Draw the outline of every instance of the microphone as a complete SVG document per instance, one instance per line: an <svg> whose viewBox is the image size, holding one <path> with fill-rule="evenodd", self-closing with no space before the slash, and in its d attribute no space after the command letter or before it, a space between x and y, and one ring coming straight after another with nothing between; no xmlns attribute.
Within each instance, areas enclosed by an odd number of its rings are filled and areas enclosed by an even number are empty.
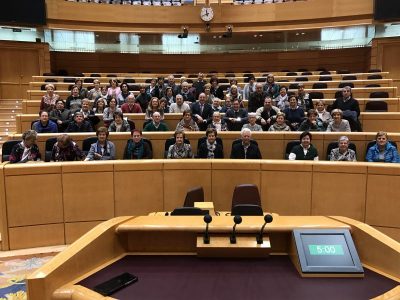
<svg viewBox="0 0 400 300"><path fill-rule="evenodd" d="M271 223L273 220L273 219L272 215L268 214L267 213L264 217L264 221L266 222L262 225L260 232L257 236L256 241L257 239L257 244L263 244L263 232L265 227L267 223Z"/></svg>
<svg viewBox="0 0 400 300"><path fill-rule="evenodd" d="M208 214L206 215L205 215L203 219L206 224L206 228L205 233L203 238L203 242L204 244L208 244L210 243L210 239L208 231L209 223L213 222L212 221L212 217Z"/></svg>
<svg viewBox="0 0 400 300"><path fill-rule="evenodd" d="M236 244L236 226L237 224L241 224L242 220L242 217L238 215L236 215L233 220L235 224L234 224L231 236L230 237L230 243L232 244Z"/></svg>

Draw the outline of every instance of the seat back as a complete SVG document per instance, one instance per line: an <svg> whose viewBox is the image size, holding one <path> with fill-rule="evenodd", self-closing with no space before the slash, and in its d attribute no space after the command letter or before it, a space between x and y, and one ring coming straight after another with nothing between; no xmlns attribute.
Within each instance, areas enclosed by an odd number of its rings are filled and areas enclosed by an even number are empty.
<svg viewBox="0 0 400 300"><path fill-rule="evenodd" d="M87 155L90 149L91 144L98 142L97 141L97 137L89 137L85 139L84 139L82 143L82 152L86 155Z"/></svg>
<svg viewBox="0 0 400 300"><path fill-rule="evenodd" d="M339 147L339 143L336 141L334 142L330 142L328 145L326 155L326 160L330 161L330 154L332 150ZM349 148L357 153L356 149L356 145L354 143L350 142L349 144Z"/></svg>
<svg viewBox="0 0 400 300"><path fill-rule="evenodd" d="M387 112L388 110L388 104L384 101L375 100L373 101L368 101L365 106L365 112Z"/></svg>
<svg viewBox="0 0 400 300"><path fill-rule="evenodd" d="M330 76L320 76L319 79L319 81L332 81L332 77Z"/></svg>
<svg viewBox="0 0 400 300"><path fill-rule="evenodd" d="M370 97L368 98L389 98L389 93L384 91L380 92L374 92L370 93Z"/></svg>
<svg viewBox="0 0 400 300"><path fill-rule="evenodd" d="M352 82L341 82L338 86L338 88L343 88L347 86L352 87L350 88L354 88L354 83Z"/></svg>
<svg viewBox="0 0 400 300"><path fill-rule="evenodd" d="M321 92L310 92L309 95L311 99L324 99L324 94Z"/></svg>
<svg viewBox="0 0 400 300"><path fill-rule="evenodd" d="M45 162L50 162L51 158L52 150L54 145L57 141L57 137L54 137L47 139L45 143Z"/></svg>
<svg viewBox="0 0 400 300"><path fill-rule="evenodd" d="M204 192L203 187L194 187L187 192L184 203L183 207L194 207L194 203L197 202L204 202Z"/></svg>
<svg viewBox="0 0 400 300"><path fill-rule="evenodd" d="M235 186L235 187L232 198L232 202L231 213L236 205L245 205L249 204L254 205L261 207L261 200L258 188L256 185L252 184L243 184Z"/></svg>
<svg viewBox="0 0 400 300"><path fill-rule="evenodd" d="M353 75L345 75L347 76L343 76L342 79L343 80L357 80L357 76Z"/></svg>
<svg viewBox="0 0 400 300"><path fill-rule="evenodd" d="M181 208L176 208L171 212L171 216L184 216L205 215L209 213L209 211L207 210L203 210L199 208L193 207L179 207Z"/></svg>
<svg viewBox="0 0 400 300"><path fill-rule="evenodd" d="M301 81L301 82L308 81L308 77L299 77L295 79L296 82Z"/></svg>
<svg viewBox="0 0 400 300"><path fill-rule="evenodd" d="M376 79L382 79L382 76L379 74L373 74L375 75L370 75L366 78L369 80Z"/></svg>
<svg viewBox="0 0 400 300"><path fill-rule="evenodd" d="M231 215L237 216L235 215L246 216L263 216L263 212L262 207L258 205L248 204L238 204L240 205L236 205L232 208Z"/></svg>
<svg viewBox="0 0 400 300"><path fill-rule="evenodd" d="M289 154L290 154L293 147L299 145L300 143L300 141L299 140L295 140L293 141L289 141L286 146L285 152L284 159L288 159L289 158Z"/></svg>
<svg viewBox="0 0 400 300"><path fill-rule="evenodd" d="M314 89L325 89L327 88L327 84L322 82L316 82L318 83L314 83L312 87Z"/></svg>
<svg viewBox="0 0 400 300"><path fill-rule="evenodd" d="M4 142L2 146L2 162L9 161L9 157L11 153L11 151L14 146L15 145L21 142L21 140L9 140L5 142Z"/></svg>
<svg viewBox="0 0 400 300"><path fill-rule="evenodd" d="M127 121L130 127L130 129L132 132L135 128L135 122L132 120L127 119Z"/></svg>

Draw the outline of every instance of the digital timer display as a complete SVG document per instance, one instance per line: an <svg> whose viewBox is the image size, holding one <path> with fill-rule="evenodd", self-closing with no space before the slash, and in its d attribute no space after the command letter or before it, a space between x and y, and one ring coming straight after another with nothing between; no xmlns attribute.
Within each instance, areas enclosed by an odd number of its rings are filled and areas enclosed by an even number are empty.
<svg viewBox="0 0 400 300"><path fill-rule="evenodd" d="M312 244L308 245L309 251L311 255L344 255L344 253L342 245L310 245Z"/></svg>

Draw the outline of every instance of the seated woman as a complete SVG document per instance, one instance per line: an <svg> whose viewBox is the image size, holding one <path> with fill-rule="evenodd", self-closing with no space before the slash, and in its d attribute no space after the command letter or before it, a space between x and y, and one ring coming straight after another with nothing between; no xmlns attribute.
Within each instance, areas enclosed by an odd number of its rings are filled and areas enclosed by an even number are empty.
<svg viewBox="0 0 400 300"><path fill-rule="evenodd" d="M329 124L326 131L329 132L351 132L349 121L343 119L342 120L343 114L342 110L338 109L334 109L331 113L333 120Z"/></svg>
<svg viewBox="0 0 400 300"><path fill-rule="evenodd" d="M117 99L117 103L120 108L124 103L128 102L126 101L129 95L131 95L130 90L129 92L128 84L124 82L123 84L122 82L120 89L121 87L121 92L116 99Z"/></svg>
<svg viewBox="0 0 400 300"><path fill-rule="evenodd" d="M225 121L221 117L221 113L219 112L213 112L212 120L210 124L209 123L208 128L213 128L217 130L217 132L220 131L228 131L227 125Z"/></svg>
<svg viewBox="0 0 400 300"><path fill-rule="evenodd" d="M116 98L111 98L108 104L109 106L104 109L103 116L103 121L106 127L108 127L114 119L114 112L118 111L121 112L122 112L120 108L118 108Z"/></svg>
<svg viewBox="0 0 400 300"><path fill-rule="evenodd" d="M46 94L42 97L40 105L40 111L45 110L49 112L55 108L56 101L59 99L59 95L55 94L54 92L55 88L53 84L48 84L45 86L46 92Z"/></svg>
<svg viewBox="0 0 400 300"><path fill-rule="evenodd" d="M285 118L285 114L281 112L278 112L276 116L276 121L269 127L268 131L291 131L290 127L286 124Z"/></svg>
<svg viewBox="0 0 400 300"><path fill-rule="evenodd" d="M92 109L95 114L103 114L106 107L106 100L103 98L99 98L95 103L93 109Z"/></svg>
<svg viewBox="0 0 400 300"><path fill-rule="evenodd" d="M209 159L216 158L224 158L223 150L222 145L218 144L216 141L217 133L216 129L212 128L207 128L206 132L206 136L207 138L205 142L200 144L198 151L198 158L205 158Z"/></svg>
<svg viewBox="0 0 400 300"><path fill-rule="evenodd" d="M192 117L192 113L190 110L186 110L188 111L183 112L183 116L181 120L178 123L176 127L176 131L199 131L199 128L197 124L193 119Z"/></svg>
<svg viewBox="0 0 400 300"><path fill-rule="evenodd" d="M168 150L167 158L170 159L176 159L193 158L192 150L190 144L186 144L184 143L185 133L182 131L175 131L174 135L175 139L175 144L170 146Z"/></svg>
<svg viewBox="0 0 400 300"><path fill-rule="evenodd" d="M254 112L252 112L248 114L248 119L249 123L243 125L242 128L247 128L251 130L252 131L263 131L263 130L261 126L262 125L256 124L256 113Z"/></svg>
<svg viewBox="0 0 400 300"><path fill-rule="evenodd" d="M110 132L130 132L131 130L130 126L127 120L124 119L123 114L123 113L119 111L115 111L113 115L113 122L110 124L109 129Z"/></svg>
<svg viewBox="0 0 400 300"><path fill-rule="evenodd" d="M150 101L145 113L145 120L148 121L144 123L146 124L149 123L152 119L153 113L158 112L160 115L162 121L164 118L164 112L160 107L160 103L158 98L157 97L153 97Z"/></svg>
<svg viewBox="0 0 400 300"><path fill-rule="evenodd" d="M119 95L121 94L121 90L119 86L118 85L118 81L115 79L110 79L109 82L110 86L107 90L107 98L113 98L118 99Z"/></svg>
<svg viewBox="0 0 400 300"><path fill-rule="evenodd" d="M22 134L22 142L19 143L13 146L9 159L10 163L24 163L30 161L40 161L41 155L38 146L36 145L37 133L33 130L28 130Z"/></svg>
<svg viewBox="0 0 400 300"><path fill-rule="evenodd" d="M159 109L165 113L169 113L170 111L170 107L166 98L162 97L160 100L160 104Z"/></svg>
<svg viewBox="0 0 400 300"><path fill-rule="evenodd" d="M275 106L279 108L279 109L283 111L287 108L289 107L289 99L287 93L287 88L286 86L282 86L281 88L280 86L279 94L275 99L274 97ZM296 103L297 105L297 102Z"/></svg>
<svg viewBox="0 0 400 300"><path fill-rule="evenodd" d="M123 159L151 159L153 158L152 151L149 144L143 140L141 131L137 129L136 129L132 131L132 139L128 140L127 144L124 151Z"/></svg>
<svg viewBox="0 0 400 300"><path fill-rule="evenodd" d="M264 92L266 92L267 95L273 99L279 96L280 88L279 84L275 83L274 75L272 74L268 74L266 81L263 88Z"/></svg>
<svg viewBox="0 0 400 300"><path fill-rule="evenodd" d="M289 160L313 160L317 161L319 159L318 156L318 152L316 148L311 144L312 136L310 132L306 131L305 131L301 133L300 138L300 145L297 145L293 147L290 154L289 155Z"/></svg>
<svg viewBox="0 0 400 300"><path fill-rule="evenodd" d="M88 90L87 89L83 87L83 80L81 79L77 79L75 80L75 84L78 88L79 90L79 94L81 98L81 99L86 98L87 98L88 94Z"/></svg>
<svg viewBox="0 0 400 300"><path fill-rule="evenodd" d="M302 122L298 129L298 131L325 131L322 120L321 121L318 117L318 113L314 109L310 109L307 114L307 119Z"/></svg>
<svg viewBox="0 0 400 300"><path fill-rule="evenodd" d="M44 110L45 111L40 111L39 116L41 118L37 121L33 123L32 128L34 130L38 133L56 133L58 132L58 128L57 124L50 120L49 119L49 114L48 112Z"/></svg>
<svg viewBox="0 0 400 300"><path fill-rule="evenodd" d="M75 111L81 108L81 102L83 98L80 95L78 86L73 86L71 92L71 94L67 97L66 102L66 108L72 111Z"/></svg>
<svg viewBox="0 0 400 300"><path fill-rule="evenodd" d="M100 84L100 80L99 79L95 79L93 82L94 86L88 93L88 97L87 97L92 103L97 99L102 96L101 88Z"/></svg>
<svg viewBox="0 0 400 300"><path fill-rule="evenodd" d="M349 138L346 136L341 136L338 141L338 143L339 147L337 148L332 149L329 155L330 162L331 161L356 161L356 154L354 150L350 149L349 148Z"/></svg>
<svg viewBox="0 0 400 300"><path fill-rule="evenodd" d="M398 151L396 147L390 142L389 143L387 132L379 131L376 135L376 144L369 148L366 157L366 161L371 162L380 162L399 163L400 159Z"/></svg>
<svg viewBox="0 0 400 300"><path fill-rule="evenodd" d="M328 125L332 120L331 114L330 113L326 111L324 102L323 100L319 100L316 105L316 111L318 114L318 118L322 120L325 129L326 129Z"/></svg>
<svg viewBox="0 0 400 300"><path fill-rule="evenodd" d="M287 108L283 111L285 114L286 118L290 123L291 129L293 130L297 130L299 126L302 122L304 118L304 113L303 109L298 106L297 97L293 95L292 94L289 98L289 107Z"/></svg>
<svg viewBox="0 0 400 300"><path fill-rule="evenodd" d="M211 93L211 89L212 87L211 83L206 83L204 86L204 92L206 96L206 103L207 103L211 104L215 96Z"/></svg>
<svg viewBox="0 0 400 300"><path fill-rule="evenodd" d="M114 160L115 158L115 145L110 141L108 141L109 132L106 127L99 127L96 132L96 135L98 139L96 143L91 144L91 146L85 161L102 160Z"/></svg>
<svg viewBox="0 0 400 300"><path fill-rule="evenodd" d="M238 101L239 99L240 106L243 107L243 103L242 102L243 98L239 91L238 86L234 84L230 86L229 93L226 95L229 95L232 102L237 99Z"/></svg>
<svg viewBox="0 0 400 300"><path fill-rule="evenodd" d="M85 120L84 117L83 113L78 111L74 113L73 121L70 122L66 130L66 132L91 132L94 130L93 129L90 122Z"/></svg>
<svg viewBox="0 0 400 300"><path fill-rule="evenodd" d="M63 135L58 136L57 141L54 145L52 151L51 160L56 162L63 161L81 161L85 158L83 153L75 142L73 142L70 136L66 134L61 134Z"/></svg>

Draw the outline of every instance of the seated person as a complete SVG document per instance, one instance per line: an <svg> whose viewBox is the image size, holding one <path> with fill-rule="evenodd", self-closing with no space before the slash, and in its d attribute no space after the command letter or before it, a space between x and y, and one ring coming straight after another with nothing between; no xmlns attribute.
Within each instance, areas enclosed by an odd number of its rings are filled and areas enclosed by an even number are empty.
<svg viewBox="0 0 400 300"><path fill-rule="evenodd" d="M262 159L261 153L257 145L256 144L251 142L251 137L252 133L250 129L246 128L244 128L241 132L241 142L233 143L232 146L230 158L233 159Z"/></svg>
<svg viewBox="0 0 400 300"><path fill-rule="evenodd" d="M210 104L206 102L206 97L205 93L200 93L199 98L200 99L191 106L193 118L196 122L197 123L200 130L206 130L207 126L207 124L212 117L213 112Z"/></svg>
<svg viewBox="0 0 400 300"><path fill-rule="evenodd" d="M122 106L123 104L127 102L127 99L130 94L131 96L130 90L129 92L128 84L124 82L124 83L121 84L120 89L121 87L121 92L117 97L117 102L118 106Z"/></svg>
<svg viewBox="0 0 400 300"><path fill-rule="evenodd" d="M109 100L108 107L105 108L103 114L103 121L107 128L110 125L114 118L114 112L116 111L120 111L121 113L121 109L117 107L117 101L114 97Z"/></svg>
<svg viewBox="0 0 400 300"><path fill-rule="evenodd" d="M154 132L159 131L168 131L168 128L166 124L162 122L161 121L161 116L159 112L154 112L152 116L152 121L146 124L143 130L144 131L150 131Z"/></svg>
<svg viewBox="0 0 400 300"><path fill-rule="evenodd" d="M302 122L305 116L304 113L303 109L298 106L297 104L297 100L296 96L292 95L289 98L289 107L287 108L283 111L285 114L286 118L290 123L291 129L293 130L297 130L299 126Z"/></svg>
<svg viewBox="0 0 400 300"><path fill-rule="evenodd" d="M71 94L67 97L66 102L66 108L72 111L75 111L81 108L81 102L83 98L81 97L79 87L77 86L73 86L71 92Z"/></svg>
<svg viewBox="0 0 400 300"><path fill-rule="evenodd" d="M248 119L248 115L247 111L243 108L240 108L240 103L238 99L237 99L233 101L232 108L228 110L225 114L225 115L224 119L227 124L229 132L230 131L240 131L245 123L247 123Z"/></svg>
<svg viewBox="0 0 400 300"><path fill-rule="evenodd" d="M92 109L95 114L103 114L106 107L106 99L102 98L99 98L95 103L93 109Z"/></svg>
<svg viewBox="0 0 400 300"><path fill-rule="evenodd" d="M183 100L186 104L190 105L192 103L196 101L194 95L194 93L190 90L189 83L185 81L181 85L181 90L180 92L183 98Z"/></svg>
<svg viewBox="0 0 400 300"><path fill-rule="evenodd" d="M366 157L366 161L371 162L380 162L399 163L400 159L398 151L396 147L390 142L389 143L387 132L379 131L376 135L376 144L369 148Z"/></svg>
<svg viewBox="0 0 400 300"><path fill-rule="evenodd" d="M181 120L178 123L176 127L176 131L199 131L199 128L195 121L193 120L191 111L190 110L186 110L188 111L183 112L183 116Z"/></svg>
<svg viewBox="0 0 400 300"><path fill-rule="evenodd" d="M216 97L222 99L224 96L224 86L221 86L220 87L218 78L215 75L211 77L209 83L210 81L211 86L210 93L214 95L214 97Z"/></svg>
<svg viewBox="0 0 400 300"><path fill-rule="evenodd" d="M223 108L220 105L220 101L222 100L218 99L220 98L214 97L212 101L212 111L214 112L218 111L216 112L221 112L219 111Z"/></svg>
<svg viewBox="0 0 400 300"><path fill-rule="evenodd" d="M300 125L298 129L298 131L325 131L322 120L321 121L318 117L318 113L314 109L310 109L307 114L307 119L304 120Z"/></svg>
<svg viewBox="0 0 400 300"><path fill-rule="evenodd" d="M290 127L287 124L285 120L285 114L281 112L278 112L276 116L276 121L269 127L268 131L291 131Z"/></svg>
<svg viewBox="0 0 400 300"><path fill-rule="evenodd" d="M267 131L273 122L276 115L279 111L279 109L275 107L272 106L272 100L268 95L264 100L264 105L260 107L256 110L256 117L257 121L262 127L264 131Z"/></svg>
<svg viewBox="0 0 400 300"><path fill-rule="evenodd" d="M316 105L316 110L318 114L318 118L322 120L325 129L326 128L327 128L329 123L331 122L332 118L330 113L326 111L324 102L323 100L319 100Z"/></svg>
<svg viewBox="0 0 400 300"><path fill-rule="evenodd" d="M228 110L232 108L232 104L231 97L229 95L225 95L225 102L220 111L222 113L226 113Z"/></svg>
<svg viewBox="0 0 400 300"><path fill-rule="evenodd" d="M342 89L342 97L336 99L332 105L332 109L341 109L343 113L344 112L348 113L355 121L357 121L360 114L360 110L358 101L352 97L351 86L347 86Z"/></svg>
<svg viewBox="0 0 400 300"><path fill-rule="evenodd" d="M330 161L356 161L356 154L354 150L350 149L349 148L349 138L346 136L341 136L338 141L338 143L339 147L337 148L332 149L329 155Z"/></svg>
<svg viewBox="0 0 400 300"><path fill-rule="evenodd" d="M84 117L82 113L78 111L74 113L73 121L70 122L66 130L66 132L92 132L93 130L92 126L91 125L89 121L84 120Z"/></svg>
<svg viewBox="0 0 400 300"><path fill-rule="evenodd" d="M87 98L88 91L87 89L83 87L83 80L79 78L75 80L75 85L78 87L79 91L79 92L81 99Z"/></svg>
<svg viewBox="0 0 400 300"><path fill-rule="evenodd" d="M63 100L60 99L56 101L56 105L55 109L52 110L49 115L49 119L57 124L58 128L58 132L64 132L72 118L71 111L67 109L64 108L65 105Z"/></svg>
<svg viewBox="0 0 400 300"><path fill-rule="evenodd" d="M142 113L143 112L145 112L147 108L152 97L157 98L159 97L159 94L158 87L152 86L154 87L150 86L151 90L146 91L146 87L143 91L142 85L140 85L140 92L138 96L136 98L136 103L140 105Z"/></svg>
<svg viewBox="0 0 400 300"><path fill-rule="evenodd" d="M297 145L293 147L290 154L289 155L289 160L313 160L317 161L319 159L318 156L318 152L316 148L311 144L312 136L310 132L306 131L305 131L301 133L300 138L300 145Z"/></svg>
<svg viewBox="0 0 400 300"><path fill-rule="evenodd" d="M115 79L110 79L109 82L110 85L107 90L107 98L113 98L118 99L119 95L121 94L121 90L119 86L118 85L118 81Z"/></svg>
<svg viewBox="0 0 400 300"><path fill-rule="evenodd" d="M249 123L243 125L242 129L245 128L247 128L251 130L252 131L263 131L262 127L260 125L256 124L256 113L254 112L248 114L248 119Z"/></svg>
<svg viewBox="0 0 400 300"><path fill-rule="evenodd" d="M10 163L24 163L30 161L40 161L41 155L38 147L36 144L37 137L37 133L33 130L28 130L22 134L22 141L19 143L13 146L9 159Z"/></svg>
<svg viewBox="0 0 400 300"><path fill-rule="evenodd" d="M182 113L188 110L190 110L190 108L189 104L185 103L181 94L177 94L179 95L176 95L176 103L171 104L169 108L169 113Z"/></svg>
<svg viewBox="0 0 400 300"><path fill-rule="evenodd" d="M57 133L58 129L57 124L50 120L49 119L49 114L48 112L44 110L45 111L40 111L39 116L41 118L32 125L32 129L36 131L38 133Z"/></svg>
<svg viewBox="0 0 400 300"><path fill-rule="evenodd" d="M95 78L93 82L94 86L88 93L88 94L87 98L93 102L94 101L100 97L102 96L101 88L100 84L100 80Z"/></svg>
<svg viewBox="0 0 400 300"><path fill-rule="evenodd" d="M185 144L184 141L185 137L185 133L182 131L175 131L174 135L175 139L175 144L170 146L168 150L167 158L170 159L176 159L193 158L192 150L190 144Z"/></svg>
<svg viewBox="0 0 400 300"><path fill-rule="evenodd" d="M145 112L145 120L149 122L153 119L153 115L156 111L157 112L160 114L160 120L163 120L164 118L164 112L160 107L160 102L158 98L154 97L153 97L149 103L149 104Z"/></svg>
<svg viewBox="0 0 400 300"><path fill-rule="evenodd" d="M96 132L97 137L98 139L96 143L91 144L91 146L85 161L102 160L114 160L115 158L115 145L110 141L108 141L108 137L109 133L108 129L105 127L99 127Z"/></svg>
<svg viewBox="0 0 400 300"><path fill-rule="evenodd" d="M217 132L214 128L207 128L206 133L206 137L207 137L206 141L200 144L198 151L198 158L205 158L209 159L216 158L224 158L223 149L222 145L221 145L216 142Z"/></svg>
<svg viewBox="0 0 400 300"><path fill-rule="evenodd" d="M110 124L109 129L110 132L130 132L131 130L130 126L127 120L124 119L123 114L123 113L119 111L115 111L113 115L113 122Z"/></svg>
<svg viewBox="0 0 400 300"><path fill-rule="evenodd" d="M268 74L267 77L266 81L263 88L264 92L266 92L267 95L273 99L274 99L279 96L280 88L279 84L275 83L274 75L272 74Z"/></svg>
<svg viewBox="0 0 400 300"><path fill-rule="evenodd" d="M215 97L214 94L211 93L211 87L212 87L210 83L206 83L204 86L204 93L206 97L206 103L212 104L212 101L214 98Z"/></svg>
<svg viewBox="0 0 400 300"><path fill-rule="evenodd" d="M289 100L287 92L287 87L283 86L281 87L280 88L279 94L275 99L274 97L275 106L279 108L279 109L283 111L287 108L289 107ZM295 100L297 101L297 99ZM297 104L297 102L295 103Z"/></svg>
<svg viewBox="0 0 400 300"><path fill-rule="evenodd" d="M258 107L262 106L262 102L266 95L263 91L263 84L261 83L256 83L255 77L252 73L248 78L249 82L245 84L243 91L243 98L247 100L249 100L249 110L250 112L254 112ZM255 97L253 98L252 93Z"/></svg>
<svg viewBox="0 0 400 300"><path fill-rule="evenodd" d="M46 90L46 94L42 97L40 105L40 111L45 110L49 112L54 109L56 102L59 98L59 95L54 93L55 88L53 84L46 84L45 88Z"/></svg>
<svg viewBox="0 0 400 300"><path fill-rule="evenodd" d="M166 86L165 93L165 97L168 103L168 106L171 105L171 104L176 102L175 99L175 97L173 93L173 89L172 88L168 86L167 88Z"/></svg>
<svg viewBox="0 0 400 300"><path fill-rule="evenodd" d="M166 98L164 97L163 96L160 100L160 108L159 106L160 111L162 111L165 115L165 113L169 113L169 106Z"/></svg>
<svg viewBox="0 0 400 300"><path fill-rule="evenodd" d="M122 113L142 113L142 110L140 105L136 103L135 102L135 97L133 94L129 94L126 99L126 103L122 104L121 109Z"/></svg>
<svg viewBox="0 0 400 300"><path fill-rule="evenodd" d="M225 120L221 119L221 115L220 112L214 112L212 118L212 119L209 125L208 124L208 128L213 128L217 130L217 132L220 131L226 131L228 130L227 127Z"/></svg>
<svg viewBox="0 0 400 300"><path fill-rule="evenodd" d="M73 142L70 136L66 134L63 134L57 137L57 141L54 145L52 151L51 160L56 162L63 161L81 161L85 158L83 153L75 142Z"/></svg>
<svg viewBox="0 0 400 300"><path fill-rule="evenodd" d="M305 111L307 111L311 109L314 109L314 105L309 93L305 92L304 86L301 82L299 85L298 83L298 95L297 93L298 101L298 105Z"/></svg>
<svg viewBox="0 0 400 300"><path fill-rule="evenodd" d="M334 109L331 113L332 119L333 119L329 124L326 131L329 132L350 132L351 130L350 126L349 121L342 119L343 115L343 114L342 110L338 109Z"/></svg>
<svg viewBox="0 0 400 300"><path fill-rule="evenodd" d="M82 113L84 117L84 120L90 122L92 128L96 128L95 127L100 121L100 119L95 115L94 111L90 110L90 103L89 99L86 98L82 100L82 106L80 110L76 110Z"/></svg>
<svg viewBox="0 0 400 300"><path fill-rule="evenodd" d="M132 134L132 139L129 139L125 148L124 152L123 159L152 159L153 157L152 151L149 144L143 140L141 131L137 129L136 129L132 131L131 136Z"/></svg>

